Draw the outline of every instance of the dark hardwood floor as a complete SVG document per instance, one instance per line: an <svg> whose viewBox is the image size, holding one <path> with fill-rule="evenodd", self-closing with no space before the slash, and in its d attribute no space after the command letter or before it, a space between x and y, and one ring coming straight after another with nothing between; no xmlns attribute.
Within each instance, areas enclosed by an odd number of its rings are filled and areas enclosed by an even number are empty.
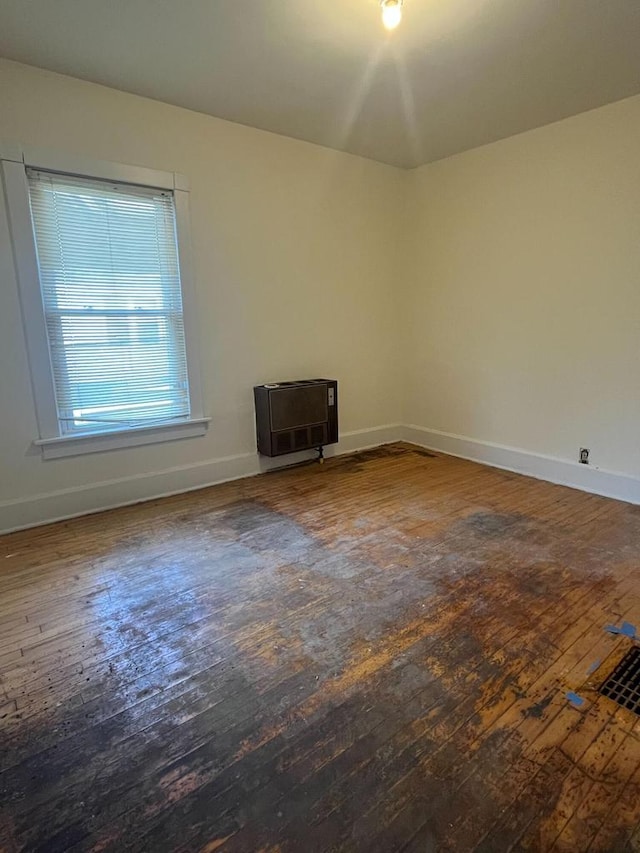
<svg viewBox="0 0 640 853"><path fill-rule="evenodd" d="M640 851L640 717L596 692L604 676L634 643L630 627L617 634L604 627L640 622L640 508L402 445L393 446L23 532L0 537L0 848L4 851L221 851L227 853L342 851L611 851Z"/></svg>

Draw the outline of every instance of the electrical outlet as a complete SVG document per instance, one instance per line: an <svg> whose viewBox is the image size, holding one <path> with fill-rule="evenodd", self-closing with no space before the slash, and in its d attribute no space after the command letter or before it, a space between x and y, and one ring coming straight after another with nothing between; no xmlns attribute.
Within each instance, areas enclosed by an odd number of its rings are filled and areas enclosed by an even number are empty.
<svg viewBox="0 0 640 853"><path fill-rule="evenodd" d="M579 463L589 465L589 452L590 452L588 448L580 448L579 453Z"/></svg>

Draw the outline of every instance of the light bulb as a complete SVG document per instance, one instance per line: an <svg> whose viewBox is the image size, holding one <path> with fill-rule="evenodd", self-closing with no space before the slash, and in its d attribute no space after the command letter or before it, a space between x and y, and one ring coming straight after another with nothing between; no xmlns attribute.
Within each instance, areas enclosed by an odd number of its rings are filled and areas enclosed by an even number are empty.
<svg viewBox="0 0 640 853"><path fill-rule="evenodd" d="M382 0L381 4L382 8L382 20L386 29L391 30L396 28L400 22L402 14L402 4L401 0Z"/></svg>

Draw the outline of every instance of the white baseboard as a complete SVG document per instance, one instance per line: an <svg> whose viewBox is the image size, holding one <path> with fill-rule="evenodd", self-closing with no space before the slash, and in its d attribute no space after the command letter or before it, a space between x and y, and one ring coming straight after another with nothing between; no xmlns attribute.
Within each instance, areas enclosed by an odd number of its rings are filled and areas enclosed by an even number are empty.
<svg viewBox="0 0 640 853"><path fill-rule="evenodd" d="M401 439L429 449L494 467L507 470L604 496L640 505L640 480L631 476L541 454L414 425L405 425L400 428Z"/></svg>
<svg viewBox="0 0 640 853"><path fill-rule="evenodd" d="M0 534L189 491L253 475L313 458L314 451L305 451L284 457L269 459L250 453L212 459L204 462L44 493L0 503ZM523 450L413 425L390 424L371 428L343 433L338 444L326 448L326 457L353 452L396 441L402 440L436 451L563 485L640 505L640 480L630 476Z"/></svg>
<svg viewBox="0 0 640 853"><path fill-rule="evenodd" d="M314 457L316 451L306 451L268 460L254 452L213 459L194 464L174 467L160 471L133 475L121 478L38 494L10 501L0 502L0 534L18 530L193 490L258 474L274 468L283 467ZM342 433L338 444L327 447L325 451L327 457L356 451L398 440L401 428L398 423Z"/></svg>

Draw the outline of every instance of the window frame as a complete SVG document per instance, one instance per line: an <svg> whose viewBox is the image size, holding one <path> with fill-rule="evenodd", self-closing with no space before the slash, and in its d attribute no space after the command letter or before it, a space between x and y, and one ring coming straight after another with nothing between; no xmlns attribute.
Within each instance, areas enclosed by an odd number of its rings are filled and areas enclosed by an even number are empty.
<svg viewBox="0 0 640 853"><path fill-rule="evenodd" d="M39 437L33 442L41 451L44 458L49 459L200 436L206 432L210 419L204 416L199 362L196 349L197 311L191 261L189 225L189 182L183 175L135 166L87 159L15 144L2 144L0 148L0 166L17 280ZM190 418L116 430L98 430L80 434L62 434L60 430L40 279L26 172L27 167L64 174L172 191L175 209L178 261L180 274L190 407Z"/></svg>

